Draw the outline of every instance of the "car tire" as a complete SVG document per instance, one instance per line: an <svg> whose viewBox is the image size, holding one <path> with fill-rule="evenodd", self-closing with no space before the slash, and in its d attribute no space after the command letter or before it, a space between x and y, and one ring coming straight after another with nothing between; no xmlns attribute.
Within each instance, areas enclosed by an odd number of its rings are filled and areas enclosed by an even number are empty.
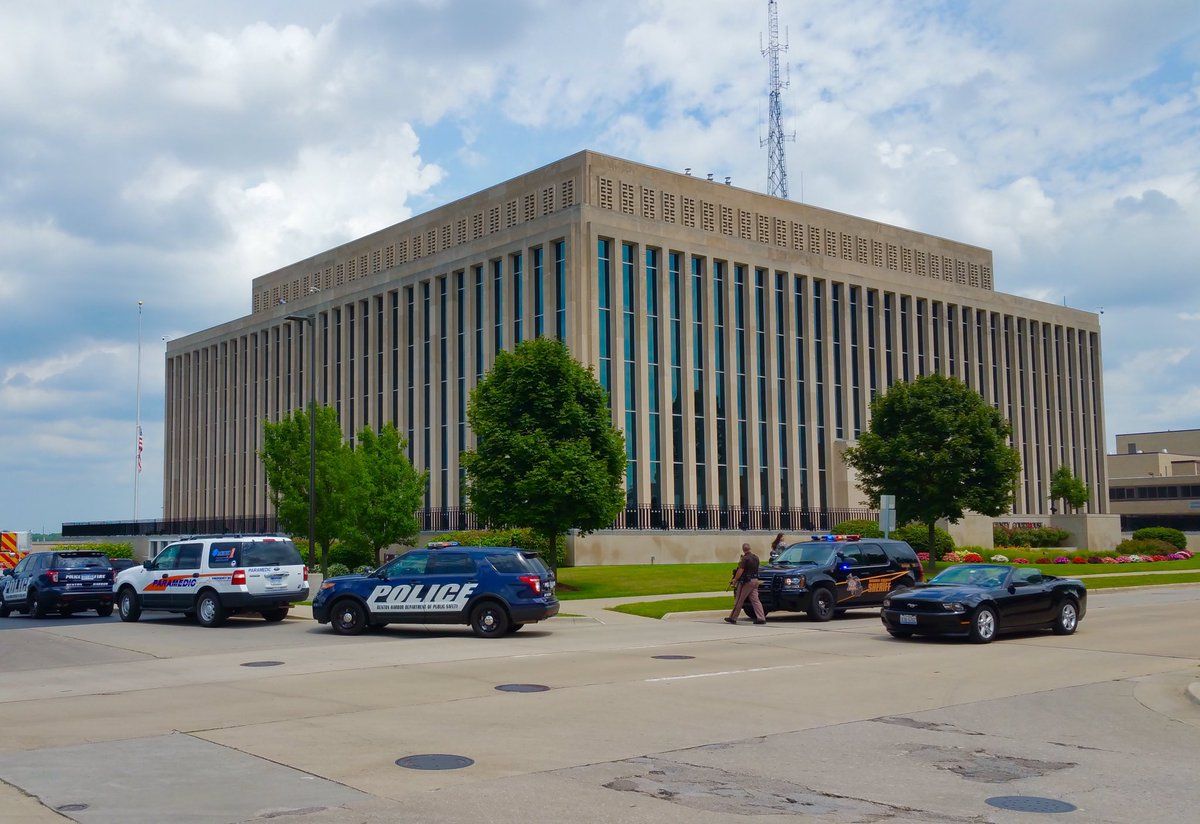
<svg viewBox="0 0 1200 824"><path fill-rule="evenodd" d="M509 635L515 633L522 629L525 625L521 623L514 623L509 626L508 631Z"/></svg>
<svg viewBox="0 0 1200 824"><path fill-rule="evenodd" d="M112 615L114 607L112 603L109 603L98 606L95 611L99 617L108 617Z"/></svg>
<svg viewBox="0 0 1200 824"><path fill-rule="evenodd" d="M1055 620L1052 626L1054 634L1061 635L1071 635L1076 631L1078 624L1078 606L1073 599L1068 598L1059 604Z"/></svg>
<svg viewBox="0 0 1200 824"><path fill-rule="evenodd" d="M834 609L834 618L839 619L844 618L847 611L846 609Z"/></svg>
<svg viewBox="0 0 1200 824"><path fill-rule="evenodd" d="M289 614L289 607L283 607L281 608L261 611L260 613L263 619L268 622L278 622L283 620Z"/></svg>
<svg viewBox="0 0 1200 824"><path fill-rule="evenodd" d="M27 614L32 618L45 618L48 613L48 608L44 601L38 598L36 591L31 589L27 595Z"/></svg>
<svg viewBox="0 0 1200 824"><path fill-rule="evenodd" d="M487 601L478 605L472 610L470 619L472 630L477 637L486 638L500 637L508 634L510 622L505 609L499 604L493 601Z"/></svg>
<svg viewBox="0 0 1200 824"><path fill-rule="evenodd" d="M11 613L12 609L3 598L0 594L0 618L7 618Z"/></svg>
<svg viewBox="0 0 1200 824"><path fill-rule="evenodd" d="M59 606L58 611L59 615L63 617L68 617L72 615L75 611L74 607L66 606Z"/></svg>
<svg viewBox="0 0 1200 824"><path fill-rule="evenodd" d="M225 623L228 614L217 593L210 590L201 593L197 598L195 606L195 612L197 620L201 625L210 628L218 627Z"/></svg>
<svg viewBox="0 0 1200 824"><path fill-rule="evenodd" d="M384 629L388 626L388 622L371 622L367 624L367 629L371 631L380 631Z"/></svg>
<svg viewBox="0 0 1200 824"><path fill-rule="evenodd" d="M809 604L807 610L807 614L810 620L818 622L827 622L833 618L835 611L835 595L828 587L821 586L814 589L810 595Z"/></svg>
<svg viewBox="0 0 1200 824"><path fill-rule="evenodd" d="M971 620L970 639L973 643L985 644L989 643L995 638L997 630L997 622L995 610L989 606L982 606L976 611Z"/></svg>
<svg viewBox="0 0 1200 824"><path fill-rule="evenodd" d="M897 639L908 639L912 638L914 633L909 630L904 630L890 629L890 628L886 630L890 636Z"/></svg>
<svg viewBox="0 0 1200 824"><path fill-rule="evenodd" d="M360 634L368 628L368 620L365 608L361 603L351 598L344 598L332 604L330 612L330 625L337 634L351 636Z"/></svg>
<svg viewBox="0 0 1200 824"><path fill-rule="evenodd" d="M142 609L136 593L132 587L127 586L121 590L118 596L118 613L122 622L136 622L140 617Z"/></svg>

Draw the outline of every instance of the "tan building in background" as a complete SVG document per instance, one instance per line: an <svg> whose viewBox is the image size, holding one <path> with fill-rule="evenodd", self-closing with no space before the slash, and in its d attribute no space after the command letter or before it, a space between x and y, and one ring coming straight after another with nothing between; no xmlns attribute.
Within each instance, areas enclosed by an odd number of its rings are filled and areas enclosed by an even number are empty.
<svg viewBox="0 0 1200 824"><path fill-rule="evenodd" d="M858 508L863 502L840 456L868 424L870 400L892 384L935 371L960 377L1011 421L1024 466L1014 505L1018 513L1047 514L1050 474L1065 463L1093 490L1090 512L1107 512L1099 325L1097 315L994 291L992 254L985 249L590 152L581 153L253 280L249 315L170 342L166 359L165 517L195 519L266 515L271 509L259 459L263 420L277 420L308 401L308 330L284 316L316 314L318 402L336 407L346 434L393 421L408 438L413 462L431 473L425 525L442 529L462 522L459 451L471 447L465 400L501 350L539 334L561 338L611 392L613 423L626 433L628 502L622 526L801 528L811 513Z"/></svg>
<svg viewBox="0 0 1200 824"><path fill-rule="evenodd" d="M1144 526L1173 526L1185 530L1200 531L1200 429L1120 434L1116 436L1116 452L1106 457L1110 482L1109 492L1111 511L1123 516L1128 528L1134 529Z"/></svg>

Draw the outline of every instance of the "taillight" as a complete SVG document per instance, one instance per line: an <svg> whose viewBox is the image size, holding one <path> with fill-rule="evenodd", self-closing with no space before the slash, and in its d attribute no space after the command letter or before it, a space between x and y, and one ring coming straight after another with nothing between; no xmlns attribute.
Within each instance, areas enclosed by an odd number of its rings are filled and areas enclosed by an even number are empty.
<svg viewBox="0 0 1200 824"><path fill-rule="evenodd" d="M246 585L247 581L246 573L244 569L238 569L233 572L231 580L231 584L236 586L239 585Z"/></svg>
<svg viewBox="0 0 1200 824"><path fill-rule="evenodd" d="M539 577L535 575L519 575L519 581L529 587L535 595L541 595L541 582Z"/></svg>
<svg viewBox="0 0 1200 824"><path fill-rule="evenodd" d="M309 570L307 566L303 566L303 580L306 584L309 580Z"/></svg>
<svg viewBox="0 0 1200 824"><path fill-rule="evenodd" d="M52 583L57 583L59 579L59 570L48 570L46 574L48 579Z"/></svg>

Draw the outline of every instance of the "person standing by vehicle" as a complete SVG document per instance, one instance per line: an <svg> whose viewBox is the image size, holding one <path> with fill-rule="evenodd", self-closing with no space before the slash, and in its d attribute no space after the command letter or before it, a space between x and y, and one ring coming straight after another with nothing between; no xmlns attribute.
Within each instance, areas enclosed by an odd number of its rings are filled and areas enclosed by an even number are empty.
<svg viewBox="0 0 1200 824"><path fill-rule="evenodd" d="M758 595L758 575L760 564L760 560L751 550L750 544L744 543L742 547L742 555L738 565L733 574L733 578L737 588L734 607L730 615L723 620L731 624L737 624L737 616L747 599L754 614L754 624L766 624L762 605Z"/></svg>
<svg viewBox="0 0 1200 824"><path fill-rule="evenodd" d="M783 533L781 531L772 542L769 557L770 561L773 563L779 554L786 546Z"/></svg>

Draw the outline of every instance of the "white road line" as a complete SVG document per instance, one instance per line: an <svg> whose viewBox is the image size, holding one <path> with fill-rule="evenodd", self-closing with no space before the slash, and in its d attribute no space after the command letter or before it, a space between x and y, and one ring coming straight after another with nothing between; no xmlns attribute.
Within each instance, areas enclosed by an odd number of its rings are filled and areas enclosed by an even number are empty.
<svg viewBox="0 0 1200 824"><path fill-rule="evenodd" d="M820 662L810 662L799 664L752 668L737 670L702 673L676 676L643 679L645 683L666 682L681 680L761 672L820 665Z"/></svg>

